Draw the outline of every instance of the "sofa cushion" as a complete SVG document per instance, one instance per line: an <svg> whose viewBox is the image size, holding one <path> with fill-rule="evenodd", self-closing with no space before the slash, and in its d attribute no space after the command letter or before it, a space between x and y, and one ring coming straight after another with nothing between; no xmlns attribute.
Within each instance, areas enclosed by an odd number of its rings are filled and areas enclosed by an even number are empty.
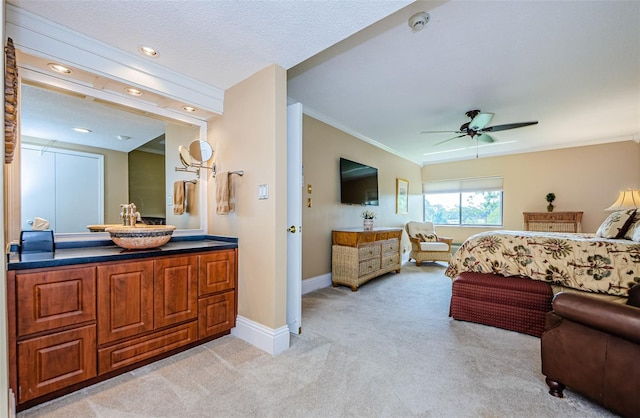
<svg viewBox="0 0 640 418"><path fill-rule="evenodd" d="M596 236L604 238L623 238L635 215L637 209L628 209L630 210L617 211L610 214L600 226L596 232Z"/></svg>

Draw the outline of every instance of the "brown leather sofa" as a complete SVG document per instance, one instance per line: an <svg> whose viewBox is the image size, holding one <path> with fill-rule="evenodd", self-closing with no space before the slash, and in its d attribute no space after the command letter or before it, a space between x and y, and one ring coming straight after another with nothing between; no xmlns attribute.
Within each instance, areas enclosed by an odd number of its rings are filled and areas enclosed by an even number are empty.
<svg viewBox="0 0 640 418"><path fill-rule="evenodd" d="M627 305L610 302L578 294L560 293L555 296L552 305L553 311L547 314L545 329L541 339L542 372L550 389L549 394L562 398L565 387L590 399L608 409L624 417L640 417L640 304L633 306L629 304L640 298L640 285L635 285Z"/></svg>

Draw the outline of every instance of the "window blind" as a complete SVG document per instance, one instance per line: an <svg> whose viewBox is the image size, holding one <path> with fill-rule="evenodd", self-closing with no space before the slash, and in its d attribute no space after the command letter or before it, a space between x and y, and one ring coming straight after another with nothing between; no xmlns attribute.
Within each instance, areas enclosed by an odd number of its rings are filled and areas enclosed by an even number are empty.
<svg viewBox="0 0 640 418"><path fill-rule="evenodd" d="M454 193L480 191L499 191L503 190L503 177L484 177L480 178L461 179L425 182L423 184L423 193Z"/></svg>

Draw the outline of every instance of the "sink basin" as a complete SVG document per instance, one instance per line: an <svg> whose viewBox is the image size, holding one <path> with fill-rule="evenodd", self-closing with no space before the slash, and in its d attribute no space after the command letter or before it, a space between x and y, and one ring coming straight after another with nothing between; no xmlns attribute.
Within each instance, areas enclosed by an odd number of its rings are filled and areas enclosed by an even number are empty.
<svg viewBox="0 0 640 418"><path fill-rule="evenodd" d="M168 242L171 238L172 234L176 227L172 225L147 225L125 226L109 226L104 229L109 233L112 241L117 245L126 249L144 249L160 247Z"/></svg>

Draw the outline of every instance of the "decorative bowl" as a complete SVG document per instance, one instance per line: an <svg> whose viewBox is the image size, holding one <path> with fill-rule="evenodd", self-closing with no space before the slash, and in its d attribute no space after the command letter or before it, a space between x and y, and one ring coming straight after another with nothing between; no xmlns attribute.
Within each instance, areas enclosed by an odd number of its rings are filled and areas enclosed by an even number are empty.
<svg viewBox="0 0 640 418"><path fill-rule="evenodd" d="M172 225L138 225L134 226L109 226L104 230L109 233L112 241L117 245L126 249L146 249L159 247L167 243L171 238L172 234L176 227Z"/></svg>

